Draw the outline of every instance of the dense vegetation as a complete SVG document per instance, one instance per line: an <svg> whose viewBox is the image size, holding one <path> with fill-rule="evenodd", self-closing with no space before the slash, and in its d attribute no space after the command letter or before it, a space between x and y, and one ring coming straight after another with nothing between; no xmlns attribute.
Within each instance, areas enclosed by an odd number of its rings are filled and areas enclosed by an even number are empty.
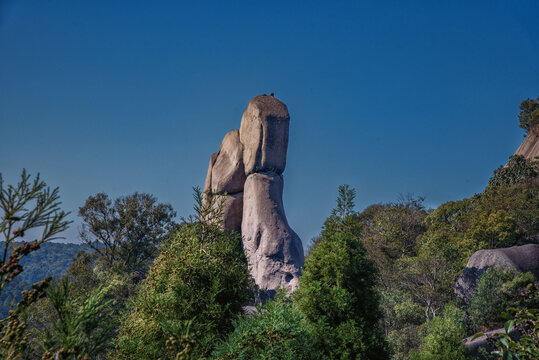
<svg viewBox="0 0 539 360"><path fill-rule="evenodd" d="M253 307L255 299L239 234L221 230L219 200L208 196L205 203L201 192L195 188L195 215L177 225L173 208L148 194L137 193L112 200L105 194L91 195L79 210L83 245L48 243L69 225L59 207L58 189L51 190L38 178L33 180L24 172L18 185L4 187L0 180L1 227L5 252L0 264L0 300L4 313L0 325L0 355L1 359L427 359L470 359L463 344L464 337L505 325L505 331L492 339L497 352L484 357L534 359L538 357L539 284L532 274L490 269L482 274L470 305L459 302L453 291L457 277L474 251L537 242L539 231L539 188L537 163L513 155L505 166L496 169L483 192L466 199L444 203L435 209L426 209L421 197L408 196L395 203L369 205L361 212L355 211L355 190L345 185L339 187L336 207L331 211L318 236L309 249L299 287L289 298L284 288L275 299ZM527 131L534 131L538 102L527 99L521 106L520 122ZM23 242L24 232L38 228L44 233L35 243ZM508 335L515 327L522 336L517 342Z"/></svg>

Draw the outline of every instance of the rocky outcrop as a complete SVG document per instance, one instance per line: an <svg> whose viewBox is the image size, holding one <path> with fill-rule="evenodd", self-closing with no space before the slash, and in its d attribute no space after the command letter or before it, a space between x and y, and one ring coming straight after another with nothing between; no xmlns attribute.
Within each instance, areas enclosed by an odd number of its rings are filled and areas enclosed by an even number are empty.
<svg viewBox="0 0 539 360"><path fill-rule="evenodd" d="M221 144L219 151L212 168L211 183L211 192L220 194L223 193L234 194L242 191L246 178L244 170L243 157L243 146L240 141L239 130L233 130L226 134Z"/></svg>
<svg viewBox="0 0 539 360"><path fill-rule="evenodd" d="M530 132L516 151L514 155L520 155L524 157L529 160L538 160L535 158L539 157L539 134L532 132Z"/></svg>
<svg viewBox="0 0 539 360"><path fill-rule="evenodd" d="M222 198L224 228L241 232L245 251L250 271L262 300L273 296L277 288L283 286L292 291L297 288L301 269L304 261L302 242L288 224L282 202L283 186L283 174L286 164L290 119L286 105L271 96L261 95L251 99L242 117L240 129L229 132L222 141L220 151L211 156L204 189L206 202L209 196L226 194Z"/></svg>
<svg viewBox="0 0 539 360"><path fill-rule="evenodd" d="M282 201L283 183L283 176L275 173L266 172L251 174L247 179L244 192L245 194L243 212L242 230L244 249L250 264L251 273L262 294L266 296L272 296L275 289L280 286L285 286L292 290L297 288L300 274L300 270L303 265L304 259L302 244L298 236L288 225Z"/></svg>
<svg viewBox="0 0 539 360"><path fill-rule="evenodd" d="M222 207L224 228L240 232L241 228L243 200L243 186L246 178L243 163L243 146L239 140L239 130L233 130L226 134L220 146L220 151L211 155L209 166L204 187L204 201L208 202L208 196L219 195L218 200L213 204L217 207Z"/></svg>
<svg viewBox="0 0 539 360"><path fill-rule="evenodd" d="M488 268L493 267L502 268L506 270L514 270L520 272L530 272L534 273L535 277L539 279L539 244L527 244L520 246L516 246L505 248L486 250L480 250L474 253L470 258L466 267L458 278L454 290L457 295L464 303L469 304L473 297L473 293L477 288L477 283L479 278Z"/></svg>
<svg viewBox="0 0 539 360"><path fill-rule="evenodd" d="M257 172L273 172L278 174L282 174L286 165L286 156L288 144L289 128L290 119L286 105L276 99L272 96L261 95L254 98L250 101L242 117L240 131L240 139L244 147L244 153L245 173L249 174Z"/></svg>

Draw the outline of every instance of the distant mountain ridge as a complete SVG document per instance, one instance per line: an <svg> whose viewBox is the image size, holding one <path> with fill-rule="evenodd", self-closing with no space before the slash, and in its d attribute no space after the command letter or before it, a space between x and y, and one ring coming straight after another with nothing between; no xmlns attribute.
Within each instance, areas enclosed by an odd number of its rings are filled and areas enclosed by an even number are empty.
<svg viewBox="0 0 539 360"><path fill-rule="evenodd" d="M86 244L60 243L48 242L41 245L40 249L31 253L20 261L24 271L19 275L3 289L0 295L0 316L4 317L8 313L11 303L14 298L18 301L22 291L30 288L32 284L48 277L59 278L64 275L69 267L71 266L73 258L80 250L91 251L90 247ZM5 242L0 242L0 248L3 248Z"/></svg>

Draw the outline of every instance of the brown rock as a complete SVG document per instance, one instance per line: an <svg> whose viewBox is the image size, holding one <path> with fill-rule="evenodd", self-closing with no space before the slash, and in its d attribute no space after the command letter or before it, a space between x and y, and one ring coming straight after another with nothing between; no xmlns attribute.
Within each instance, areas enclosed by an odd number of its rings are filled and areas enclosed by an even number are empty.
<svg viewBox="0 0 539 360"><path fill-rule="evenodd" d="M233 130L226 134L221 144L219 153L213 165L211 173L211 192L216 194L225 192L231 194L243 191L243 187L246 179L243 161L243 146L240 141L239 130Z"/></svg>

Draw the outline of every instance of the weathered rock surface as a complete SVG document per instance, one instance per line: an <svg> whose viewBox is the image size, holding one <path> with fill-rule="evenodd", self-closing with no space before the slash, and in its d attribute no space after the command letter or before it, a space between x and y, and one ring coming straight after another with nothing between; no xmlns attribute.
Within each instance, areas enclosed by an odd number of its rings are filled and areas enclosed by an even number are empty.
<svg viewBox="0 0 539 360"><path fill-rule="evenodd" d="M240 130L231 130L224 138L219 151L211 156L204 188L204 202L208 202L211 196L217 196L217 202L223 206L223 228L242 233L244 249L252 276L258 289L259 300L264 300L273 296L277 287L286 286L290 292L297 288L304 256L301 240L288 224L282 203L283 183L282 173L285 169L290 119L286 105L271 96L262 95L252 98L242 117Z"/></svg>
<svg viewBox="0 0 539 360"><path fill-rule="evenodd" d="M243 211L243 192L239 192L234 194L223 196L223 228L236 231L241 234L242 217Z"/></svg>
<svg viewBox="0 0 539 360"><path fill-rule="evenodd" d="M216 160L219 154L219 152L214 152L210 157L210 159L204 186L204 195L211 193L212 170Z"/></svg>
<svg viewBox="0 0 539 360"><path fill-rule="evenodd" d="M301 241L297 235L289 226L286 218L282 201L283 183L282 175L268 172L255 173L248 176L244 190L242 231L244 247L251 273L259 289L268 296L272 296L276 288L280 286L287 286L291 292L297 288L301 269L304 261L303 247Z"/></svg>
<svg viewBox="0 0 539 360"><path fill-rule="evenodd" d="M250 174L256 172L272 172L280 174L284 171L286 164L286 156L288 144L290 118L286 105L276 99L272 96L261 95L253 98L249 103L242 117L240 131L240 140L244 147L243 157L245 168L245 173Z"/></svg>
<svg viewBox="0 0 539 360"><path fill-rule="evenodd" d="M246 178L244 170L243 157L243 146L240 141L239 130L233 130L226 134L220 146L220 150L211 170L211 192L215 194L222 193L234 194L243 191L243 186L245 182Z"/></svg>
<svg viewBox="0 0 539 360"><path fill-rule="evenodd" d="M520 272L530 272L534 273L535 277L539 279L539 244L527 244L520 246L515 246L507 248L480 250L474 253L470 258L466 267L458 278L454 290L458 297L468 304L473 297L473 292L476 290L479 277L490 267L502 268L506 270L513 269Z"/></svg>
<svg viewBox="0 0 539 360"><path fill-rule="evenodd" d="M219 204L214 204L217 206L223 205L223 227L226 229L241 232L241 227L243 203L243 187L246 177L243 165L243 146L239 140L239 130L233 130L226 134L220 146L220 150L211 156L204 187L204 202L207 203L208 197L217 194L228 193L219 197Z"/></svg>
<svg viewBox="0 0 539 360"><path fill-rule="evenodd" d="M536 160L536 157L539 157L539 135L535 133L530 132L516 151L514 155L520 155L524 157L529 160Z"/></svg>

